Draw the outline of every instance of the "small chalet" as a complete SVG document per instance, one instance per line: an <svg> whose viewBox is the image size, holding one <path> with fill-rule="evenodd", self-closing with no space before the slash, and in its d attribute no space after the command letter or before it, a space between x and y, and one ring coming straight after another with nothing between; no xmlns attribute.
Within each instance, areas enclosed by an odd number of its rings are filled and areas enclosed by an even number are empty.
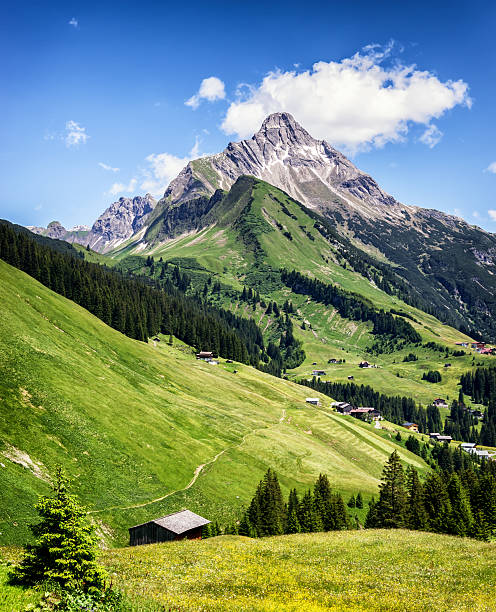
<svg viewBox="0 0 496 612"><path fill-rule="evenodd" d="M437 398L432 402L434 406L439 407L448 407L447 401L445 399L441 398Z"/></svg>
<svg viewBox="0 0 496 612"><path fill-rule="evenodd" d="M173 513L146 523L129 528L130 540L130 546L156 543L184 539L201 539L203 527L211 522L210 521L188 510L184 510L179 512Z"/></svg>
<svg viewBox="0 0 496 612"><path fill-rule="evenodd" d="M313 376L325 376L326 374L326 372L322 370L313 370L312 373Z"/></svg>
<svg viewBox="0 0 496 612"><path fill-rule="evenodd" d="M482 411L475 409L469 409L469 413L474 417L480 420L481 419L482 419L484 415L483 415Z"/></svg>
<svg viewBox="0 0 496 612"><path fill-rule="evenodd" d="M485 347L485 342L475 342L470 344L471 348L476 349L484 349Z"/></svg>
<svg viewBox="0 0 496 612"><path fill-rule="evenodd" d="M213 358L214 357L213 352L207 351L200 351L200 352L196 354L196 359L203 360L208 360Z"/></svg>
<svg viewBox="0 0 496 612"><path fill-rule="evenodd" d="M348 378L346 379L350 380L354 380L354 376L352 375L350 375L346 377Z"/></svg>
<svg viewBox="0 0 496 612"><path fill-rule="evenodd" d="M309 404L318 406L319 404L319 398L306 398L306 403L310 403Z"/></svg>
<svg viewBox="0 0 496 612"><path fill-rule="evenodd" d="M402 426L407 429L414 432L418 433L418 425L414 423L410 422L404 422Z"/></svg>
<svg viewBox="0 0 496 612"><path fill-rule="evenodd" d="M460 446L461 450L466 451L464 452L472 453L476 448L476 443L462 443Z"/></svg>
<svg viewBox="0 0 496 612"><path fill-rule="evenodd" d="M446 435L440 435L437 437L437 441L442 443L447 442L449 442L448 443L452 441L452 436Z"/></svg>
<svg viewBox="0 0 496 612"><path fill-rule="evenodd" d="M335 402L331 403L331 407L333 407L339 412L343 414L350 414L350 413L353 408L353 406L346 402Z"/></svg>
<svg viewBox="0 0 496 612"><path fill-rule="evenodd" d="M380 420L383 418L378 411L371 407L360 407L352 409L348 413L349 415L362 420Z"/></svg>
<svg viewBox="0 0 496 612"><path fill-rule="evenodd" d="M338 360L334 358L332 358L328 360L328 363L331 364L337 364L338 362Z"/></svg>
<svg viewBox="0 0 496 612"><path fill-rule="evenodd" d="M367 368L371 367L368 361L363 361L359 363L359 367L362 368Z"/></svg>

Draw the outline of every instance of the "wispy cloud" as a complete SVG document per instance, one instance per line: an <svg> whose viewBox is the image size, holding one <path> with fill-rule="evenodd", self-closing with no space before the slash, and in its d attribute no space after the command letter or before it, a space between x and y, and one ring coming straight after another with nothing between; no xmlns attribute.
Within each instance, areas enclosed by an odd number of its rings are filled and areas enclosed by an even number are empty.
<svg viewBox="0 0 496 612"><path fill-rule="evenodd" d="M144 165L128 183L117 182L112 185L106 194L113 197L120 194L125 194L136 193L138 185L141 192L150 194L156 197L161 197L169 184L191 160L196 159L202 156L200 152L200 140L196 138L193 147L185 157L181 157L167 153L151 154L146 157Z"/></svg>
<svg viewBox="0 0 496 612"><path fill-rule="evenodd" d="M120 171L120 168L114 167L113 167L102 162L98 162L98 165L103 169L111 172L116 173Z"/></svg>
<svg viewBox="0 0 496 612"><path fill-rule="evenodd" d="M68 25L70 25L77 29L79 24L78 21L75 17L72 17L68 23Z"/></svg>
<svg viewBox="0 0 496 612"><path fill-rule="evenodd" d="M468 84L461 80L441 81L434 73L404 64L396 56L395 61L389 61L396 47L392 42L384 48L372 44L351 57L338 61L320 61L314 64L311 70L274 71L267 74L260 83L239 87L236 100L231 103L222 124L223 130L228 134L235 134L244 139L257 131L267 114L288 111L316 137L324 139L353 153L362 150L404 140L412 124L424 125L426 129L422 141L432 148L439 140L440 132L431 122L458 105L470 108L472 103L468 93Z"/></svg>
<svg viewBox="0 0 496 612"><path fill-rule="evenodd" d="M218 100L224 99L226 96L224 82L217 77L210 77L202 80L200 87L197 93L187 100L185 104L193 109L197 109L202 99L212 102Z"/></svg>
<svg viewBox="0 0 496 612"><path fill-rule="evenodd" d="M491 220L496 221L496 210L488 210L488 214Z"/></svg>
<svg viewBox="0 0 496 612"><path fill-rule="evenodd" d="M86 128L81 126L76 122L72 120L66 121L65 132L65 140L66 146L70 148L77 147L82 144L85 144L89 138L89 136L86 132Z"/></svg>
<svg viewBox="0 0 496 612"><path fill-rule="evenodd" d="M443 134L434 124L430 124L419 138L420 142L421 142L431 148L435 147L439 143L442 138Z"/></svg>
<svg viewBox="0 0 496 612"><path fill-rule="evenodd" d="M120 183L114 183L108 191L107 194L113 197L119 194L129 194L135 192L137 185L138 181L136 178L132 178L128 184Z"/></svg>
<svg viewBox="0 0 496 612"><path fill-rule="evenodd" d="M496 161L491 163L490 163L488 167L487 167L485 171L496 174Z"/></svg>

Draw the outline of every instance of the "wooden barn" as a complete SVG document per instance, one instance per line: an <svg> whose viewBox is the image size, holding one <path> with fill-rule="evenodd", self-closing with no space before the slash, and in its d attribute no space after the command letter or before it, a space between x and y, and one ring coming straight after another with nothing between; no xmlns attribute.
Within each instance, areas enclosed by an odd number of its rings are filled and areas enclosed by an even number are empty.
<svg viewBox="0 0 496 612"><path fill-rule="evenodd" d="M130 540L130 546L140 545L185 539L201 539L203 527L211 522L210 521L188 510L184 510L129 528Z"/></svg>

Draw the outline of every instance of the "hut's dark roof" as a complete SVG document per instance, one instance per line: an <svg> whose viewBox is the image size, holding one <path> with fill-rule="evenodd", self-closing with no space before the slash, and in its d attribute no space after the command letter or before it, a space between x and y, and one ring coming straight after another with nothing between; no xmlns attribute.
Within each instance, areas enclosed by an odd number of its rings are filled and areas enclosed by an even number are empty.
<svg viewBox="0 0 496 612"><path fill-rule="evenodd" d="M143 524L154 523L178 535L186 532L192 529L198 528L210 523L210 521L188 510L183 510L148 522ZM140 525L134 526L139 528Z"/></svg>

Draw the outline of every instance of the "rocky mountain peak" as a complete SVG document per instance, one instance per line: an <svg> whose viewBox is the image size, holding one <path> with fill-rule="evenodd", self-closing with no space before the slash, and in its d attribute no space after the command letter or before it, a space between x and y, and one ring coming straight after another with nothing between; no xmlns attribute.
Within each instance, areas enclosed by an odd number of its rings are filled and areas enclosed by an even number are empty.
<svg viewBox="0 0 496 612"><path fill-rule="evenodd" d="M125 197L121 197L116 202L112 203L94 223L87 238L87 243L95 250L103 252L118 246L135 234L141 231L144 226L149 215L155 209L156 201L149 193L144 196L136 196L132 198Z"/></svg>

